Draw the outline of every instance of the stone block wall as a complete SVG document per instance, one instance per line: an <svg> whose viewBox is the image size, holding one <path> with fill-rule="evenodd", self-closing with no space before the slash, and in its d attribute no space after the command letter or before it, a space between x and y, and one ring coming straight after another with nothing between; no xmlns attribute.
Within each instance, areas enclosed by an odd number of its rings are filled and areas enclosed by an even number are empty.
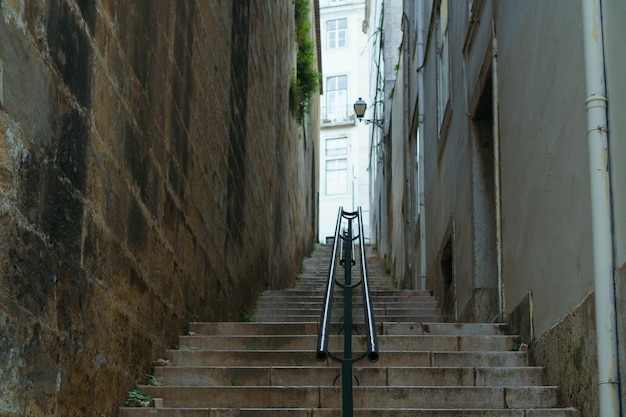
<svg viewBox="0 0 626 417"><path fill-rule="evenodd" d="M294 17L292 1L263 2L255 0L220 1L8 0L0 1L0 303L0 416L114 416L129 389L149 371L151 362L174 345L190 320L239 320L251 312L259 290L290 285L316 236L316 130L299 128L289 113L288 88L295 65Z"/></svg>
<svg viewBox="0 0 626 417"><path fill-rule="evenodd" d="M559 387L557 398L559 406L572 406L580 409L583 416L590 417L599 417L598 388L598 371L596 353L597 348L595 324L595 307L593 293L576 308L548 331L543 334L530 345L530 351L533 364L544 367L546 371L546 384Z"/></svg>

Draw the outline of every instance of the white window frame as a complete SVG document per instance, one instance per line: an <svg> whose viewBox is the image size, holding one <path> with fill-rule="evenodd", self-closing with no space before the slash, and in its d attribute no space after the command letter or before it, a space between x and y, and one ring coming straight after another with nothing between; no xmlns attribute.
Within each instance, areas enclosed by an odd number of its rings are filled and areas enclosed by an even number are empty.
<svg viewBox="0 0 626 417"><path fill-rule="evenodd" d="M437 71L438 125L440 132L443 126L450 99L450 71L449 48L449 9L448 0L441 0L437 8Z"/></svg>
<svg viewBox="0 0 626 417"><path fill-rule="evenodd" d="M348 141L346 136L341 137L333 137L325 139L325 154L326 158L325 165L325 195L330 196L344 195L348 194Z"/></svg>
<svg viewBox="0 0 626 417"><path fill-rule="evenodd" d="M340 18L338 19L332 19L326 21L326 36L327 40L326 45L327 49L342 49L347 47L348 25L348 18ZM345 24L345 27L340 27L341 24Z"/></svg>
<svg viewBox="0 0 626 417"><path fill-rule="evenodd" d="M347 75L335 75L326 78L326 87L324 96L326 97L326 108L323 118L334 122L347 120L348 116L348 104L347 100L348 96L347 91L348 82Z"/></svg>

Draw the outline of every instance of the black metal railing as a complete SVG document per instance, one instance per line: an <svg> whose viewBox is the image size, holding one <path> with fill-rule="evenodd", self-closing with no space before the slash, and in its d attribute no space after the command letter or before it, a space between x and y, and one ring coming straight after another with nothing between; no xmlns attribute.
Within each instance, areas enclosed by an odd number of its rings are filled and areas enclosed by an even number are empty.
<svg viewBox="0 0 626 417"><path fill-rule="evenodd" d="M367 274L365 251L365 243L361 207L355 212L346 212L340 207L337 219L332 252L319 330L316 359L321 362L325 361L329 358L341 363L342 401L343 417L353 417L353 364L366 357L372 362L377 361L379 356L374 317ZM344 315L343 332L344 336L343 357L337 356L328 351L333 295L335 284L344 290ZM352 349L352 333L353 327L352 306L352 290L359 285L362 285L363 311L365 321L366 343L366 352L353 358ZM352 268L356 263L354 257L355 239L359 242L361 274L361 280L355 283L352 282ZM337 258L344 269L344 282L340 282L336 277ZM358 222L358 235L353 237L353 222L356 218ZM341 234L342 224L347 221L347 226ZM341 252L338 254L338 246L341 240Z"/></svg>

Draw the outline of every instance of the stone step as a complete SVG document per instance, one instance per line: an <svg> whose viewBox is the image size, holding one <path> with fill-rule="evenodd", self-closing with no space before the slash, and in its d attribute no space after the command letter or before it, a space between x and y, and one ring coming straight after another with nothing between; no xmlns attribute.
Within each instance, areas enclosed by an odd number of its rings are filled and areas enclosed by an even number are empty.
<svg viewBox="0 0 626 417"><path fill-rule="evenodd" d="M274 322L278 321L289 322L295 322L319 320L321 315L318 313L296 315L284 314L277 315L271 314L262 314L255 315L256 322ZM416 316L418 315L405 316L383 315L380 319L397 322L417 321L418 322L445 322L446 318L439 315L432 315ZM364 323L363 314L359 315L353 315L353 323ZM333 314L333 322L340 322L343 316L339 314Z"/></svg>
<svg viewBox="0 0 626 417"><path fill-rule="evenodd" d="M326 287L328 279L326 272L307 271L296 275L296 286L307 284L314 283L325 289ZM374 284L382 285L380 286L384 289L397 289L392 281L391 281L389 276L383 273L373 273L368 270L368 281L372 287ZM360 271L353 271L354 273L351 278L351 283L356 283L362 280L362 277ZM336 275L335 280L340 282L344 282L346 278L342 275ZM380 289L373 287L371 288L374 289Z"/></svg>
<svg viewBox="0 0 626 417"><path fill-rule="evenodd" d="M380 351L394 350L441 351L509 351L519 338L515 336L443 336L421 335L408 336L400 335L381 335L377 338ZM304 350L309 351L316 346L318 335L292 335L222 336L193 335L193 336L179 336L179 345L181 350L190 349L239 350L267 350L271 349L284 350ZM329 347L335 351L343 349L343 335L332 335L329 339ZM365 343L365 336L353 335L353 349L364 349Z"/></svg>
<svg viewBox="0 0 626 417"><path fill-rule="evenodd" d="M437 308L422 308L418 307L412 308L381 308L374 306L373 312L375 317L391 316L400 317L408 317L413 316L417 317L430 316L441 316L441 310ZM322 309L321 305L317 308L288 308L281 305L277 306L268 306L265 308L258 308L254 316L271 316L312 315L319 318ZM334 317L342 317L344 314L343 306L333 306L331 312ZM363 316L363 308L357 305L352 307L352 315L359 318Z"/></svg>
<svg viewBox="0 0 626 417"><path fill-rule="evenodd" d="M301 295L305 295L305 293L310 293L310 295L323 295L326 291L325 285L319 285L310 283L312 284L299 284L288 290L281 290L284 291L289 291L288 295L293 292L297 292ZM380 294L374 294L373 291L395 295L402 295L397 293L398 290L392 286L369 282L371 291L370 296L377 296ZM362 292L361 287L355 287L352 292L354 296L361 296ZM336 287L333 292L336 294L344 294ZM406 297L412 297L419 296L419 294L407 294ZM429 295L420 295L424 297Z"/></svg>
<svg viewBox="0 0 626 417"><path fill-rule="evenodd" d="M379 334L398 335L417 335L421 334L442 335L494 335L505 334L508 328L505 324L497 323L432 323L422 322L418 323L412 322L386 322L382 324L382 328Z"/></svg>
<svg viewBox="0 0 626 417"><path fill-rule="evenodd" d="M433 297L417 297L411 298L389 297L373 297L371 300L374 306L379 307L385 305L407 305L410 307L425 306L438 306L437 300ZM296 298L291 296L281 296L263 297L258 300L257 305L281 305L284 303L306 304L315 306L321 309L325 299L321 296L300 296ZM332 301L334 305L343 306L343 298L334 297ZM352 299L357 305L362 305L362 298L359 296Z"/></svg>
<svg viewBox="0 0 626 417"><path fill-rule="evenodd" d="M525 408L552 408L557 406L557 388L552 386L531 387L379 387L357 386L353 388L355 408L383 407L400 407L462 410L468 408L506 409ZM246 408L255 407L290 408L299 407L340 408L342 403L341 387L301 387L295 386L257 387L235 386L139 386L140 390L154 398L162 398L164 407L179 407Z"/></svg>
<svg viewBox="0 0 626 417"><path fill-rule="evenodd" d="M325 265L305 265L305 269L297 274L297 277L302 280L307 279L326 283L328 280L328 261ZM393 285L389 275L386 273L385 269L368 267L368 280L381 280L387 285ZM361 269L362 268L353 266L351 280L359 280L362 278ZM339 280L345 280L344 270L341 268L336 273L335 278Z"/></svg>
<svg viewBox="0 0 626 417"><path fill-rule="evenodd" d="M185 386L336 386L341 384L340 369L338 364L333 367L306 366L294 367L285 366L261 367L242 366L238 367L218 366L177 366L155 367L155 376L161 384ZM543 385L544 369L537 367L488 367L484 368L464 367L363 367L357 363L354 369L355 385L366 386L523 386Z"/></svg>
<svg viewBox="0 0 626 417"><path fill-rule="evenodd" d="M318 333L319 325L319 319L318 321L294 323L284 323L280 322L276 323L242 322L192 322L189 327L189 331L195 334L210 335L303 335L305 334L314 335Z"/></svg>
<svg viewBox="0 0 626 417"><path fill-rule="evenodd" d="M296 278L297 280L297 285L305 284L310 282L318 284L322 287L325 287L328 281L327 271L320 271L308 270L298 274ZM370 284L379 283L386 288L392 288L394 287L393 283L387 275L379 273L372 273L372 271L368 271L368 281ZM350 281L357 282L362 279L360 271L354 271ZM345 277L337 274L336 279L342 282L345 281Z"/></svg>
<svg viewBox="0 0 626 417"><path fill-rule="evenodd" d="M372 300L374 307L380 309L386 309L403 308L407 309L414 308L438 308L438 302L432 298L428 300L420 301L384 301ZM280 301L280 306L284 308L322 309L322 298L320 297L319 301L309 301L293 300L286 298ZM271 308L276 305L275 301L262 299L257 302L257 310L260 310L264 308ZM338 308L343 308L343 302L338 302L333 304L333 309ZM361 300L357 300L356 306L361 308L362 304Z"/></svg>
<svg viewBox="0 0 626 417"><path fill-rule="evenodd" d="M190 322L190 331L196 334L213 335L272 335L305 334L314 335L318 334L319 318L315 321L295 323L279 322L270 323L248 322ZM400 323L381 321L376 321L377 335L498 335L505 334L507 328L504 324L466 323L447 323L409 322ZM331 327L331 334L338 334L341 326ZM365 333L363 327L355 327L360 335Z"/></svg>
<svg viewBox="0 0 626 417"><path fill-rule="evenodd" d="M322 366L330 366L335 363L330 360L318 363L315 358L315 351L311 351L293 350L229 350L225 351L213 350L171 350L167 352L171 365L178 366ZM385 351L380 357L379 361L373 364L366 361L360 366L390 366L437 367L519 367L528 366L528 357L527 352L470 352L422 351ZM353 352L353 356L357 356L362 352Z"/></svg>
<svg viewBox="0 0 626 417"><path fill-rule="evenodd" d="M315 349L330 257L330 247L321 245L304 263L293 290L267 290L258 298L255 315L256 322L190 323L189 335L179 337L180 349L167 351L171 366L155 366L154 373L161 386L141 386L137 387L155 398L156 408L121 408L119 415L125 417L163 416L184 417L336 417L341 415L341 364L330 359L320 363L315 360ZM545 376L542 368L529 366L529 353L510 350L519 337L507 335L508 327L499 323L447 323L430 291L406 291L396 289L386 271L385 261L374 256L368 246L368 269L380 354L378 362L358 361L354 369L354 417L580 417L580 411L571 408L557 409L557 388L543 385ZM337 288L333 295L333 315L330 330L330 352L337 356L343 356L343 324L339 322L343 313L343 291ZM353 327L353 357L365 351L360 288L356 288L352 297L356 322ZM358 281L359 268L355 265L353 282Z"/></svg>
<svg viewBox="0 0 626 417"><path fill-rule="evenodd" d="M403 299L410 299L416 297L433 297L429 291L414 291L390 289L372 289L369 295L373 298L382 296L387 297L400 297ZM291 289L281 290L268 290L264 291L261 297L265 297L275 295L294 297L307 296L325 296L325 289L308 290ZM356 289L360 291L354 291L354 295L361 294L360 289ZM340 293L337 290L335 294Z"/></svg>
<svg viewBox="0 0 626 417"><path fill-rule="evenodd" d="M191 409L169 408L121 408L120 417L245 417L336 417L341 416L342 410L338 408L283 408L279 409L273 408L199 408ZM461 413L463 417L580 417L580 411L574 408L548 409L464 409L460 412L459 410L415 408L371 408L365 409L354 408L354 417L458 417Z"/></svg>

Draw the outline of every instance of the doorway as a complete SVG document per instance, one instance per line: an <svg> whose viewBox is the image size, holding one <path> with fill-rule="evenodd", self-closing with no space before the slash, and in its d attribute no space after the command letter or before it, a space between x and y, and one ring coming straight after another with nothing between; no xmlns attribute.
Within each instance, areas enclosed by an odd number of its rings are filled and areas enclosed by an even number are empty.
<svg viewBox="0 0 626 417"><path fill-rule="evenodd" d="M497 268L497 221L496 202L497 196L496 187L497 163L494 150L494 119L493 96L493 82L490 69L484 73L489 74L485 79L471 119L472 133L472 156L474 236L474 292L477 297L474 301L474 319L483 320L489 320L493 318L494 308L497 314L498 273Z"/></svg>

